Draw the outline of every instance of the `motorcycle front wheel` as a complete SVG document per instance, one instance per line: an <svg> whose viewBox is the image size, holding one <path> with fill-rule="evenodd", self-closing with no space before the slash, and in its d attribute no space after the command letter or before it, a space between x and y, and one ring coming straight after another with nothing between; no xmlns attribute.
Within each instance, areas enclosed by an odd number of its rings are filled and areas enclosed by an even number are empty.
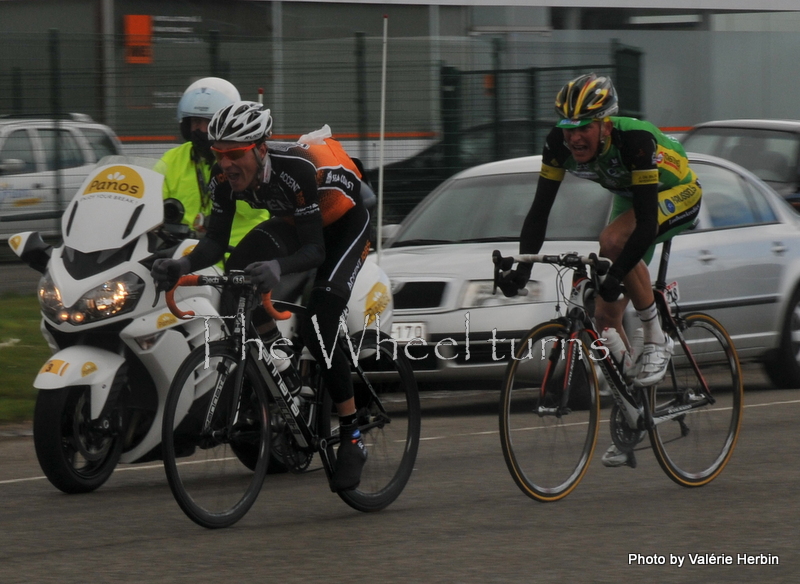
<svg viewBox="0 0 800 584"><path fill-rule="evenodd" d="M38 393L34 414L33 433L35 450L39 464L50 482L58 489L69 494L84 493L94 491L106 482L117 465L122 451L122 439L120 435L93 425L90 414L90 388L86 385L50 390L43 390Z"/></svg>

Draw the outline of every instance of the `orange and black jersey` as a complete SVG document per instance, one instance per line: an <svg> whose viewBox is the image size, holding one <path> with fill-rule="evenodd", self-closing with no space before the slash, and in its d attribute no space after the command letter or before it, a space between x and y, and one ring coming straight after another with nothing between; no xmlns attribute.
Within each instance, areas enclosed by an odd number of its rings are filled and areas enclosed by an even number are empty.
<svg viewBox="0 0 800 584"><path fill-rule="evenodd" d="M262 183L257 190L234 192L218 165L212 171L213 177L209 186L212 192L213 209L206 236L223 248L227 247L236 201L243 200L254 208L267 209L272 216L294 225L300 242L300 249L295 253L279 260L282 272L287 273L307 270L319 266L325 258L323 230L333 224L354 207L363 205L360 194L361 175L355 164L336 140L328 139L322 144L306 144L267 142L271 169L267 181Z"/></svg>

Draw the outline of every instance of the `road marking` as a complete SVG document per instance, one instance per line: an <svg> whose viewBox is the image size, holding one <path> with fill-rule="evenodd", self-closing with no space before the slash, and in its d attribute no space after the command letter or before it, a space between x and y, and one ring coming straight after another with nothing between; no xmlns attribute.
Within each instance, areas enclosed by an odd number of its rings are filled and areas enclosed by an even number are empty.
<svg viewBox="0 0 800 584"><path fill-rule="evenodd" d="M491 435L498 434L499 430L484 431L447 435L425 437L421 437L419 441L427 441L440 440L450 438ZM744 409L772 406L793 405L800 404L800 399L796 400L791 400L744 405ZM163 463L143 466L117 467L114 472L126 472L159 469L163 469ZM0 480L0 485L6 485L33 481L46 480L45 476ZM179 465L192 464L196 464L209 461L187 461L179 463ZM609 421L604 419L599 423L606 423Z"/></svg>

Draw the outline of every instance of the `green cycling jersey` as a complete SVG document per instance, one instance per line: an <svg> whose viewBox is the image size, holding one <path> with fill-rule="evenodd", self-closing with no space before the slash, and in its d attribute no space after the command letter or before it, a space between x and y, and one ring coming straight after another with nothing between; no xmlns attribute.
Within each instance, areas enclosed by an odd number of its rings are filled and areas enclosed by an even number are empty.
<svg viewBox="0 0 800 584"><path fill-rule="evenodd" d="M666 135L649 122L627 117L610 117L613 127L610 138L606 140L601 152L596 158L586 163L577 163L564 144L563 129L554 128L548 136L543 154L542 177L562 181L565 171L578 177L594 181L616 194L626 197L632 197L631 187L635 185L657 183L659 191L690 183L696 178L689 166L685 151L678 141Z"/></svg>

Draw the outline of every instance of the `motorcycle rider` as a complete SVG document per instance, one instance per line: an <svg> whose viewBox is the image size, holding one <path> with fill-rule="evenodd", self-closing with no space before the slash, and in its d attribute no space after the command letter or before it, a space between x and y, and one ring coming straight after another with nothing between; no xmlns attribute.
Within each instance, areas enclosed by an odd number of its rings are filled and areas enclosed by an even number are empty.
<svg viewBox="0 0 800 584"><path fill-rule="evenodd" d="M307 306L309 318L300 326L304 342L322 368L322 376L336 406L340 421L340 443L332 485L337 491L357 488L367 455L358 426L352 382L347 358L336 346L339 320L348 301L354 281L369 251L370 218L361 198L361 173L336 140L327 139L317 144L267 143L273 123L270 110L255 102L240 101L221 109L210 122L208 131L216 161L211 182L213 209L206 235L190 254L178 260L159 260L153 265L152 276L163 286L172 284L182 275L212 264L221 257L230 232L235 203L244 201L256 208L268 208L273 217L256 227L236 246L227 263L228 269L245 269L260 292L269 291L277 285L283 275L317 268L316 278ZM252 316L263 338L277 338L276 324L258 308Z"/></svg>
<svg viewBox="0 0 800 584"><path fill-rule="evenodd" d="M184 214L180 217L167 218L172 223L179 222L189 226L200 236L205 232L205 225L211 212L211 198L208 185L214 160L207 134L208 123L218 110L241 99L239 92L229 81L215 77L207 77L194 82L185 90L177 108L177 114L181 135L187 142L165 152L161 159L167 166L163 187L163 199L179 201ZM229 245L235 245L254 227L269 218L268 211L252 208L243 201L237 203Z"/></svg>

